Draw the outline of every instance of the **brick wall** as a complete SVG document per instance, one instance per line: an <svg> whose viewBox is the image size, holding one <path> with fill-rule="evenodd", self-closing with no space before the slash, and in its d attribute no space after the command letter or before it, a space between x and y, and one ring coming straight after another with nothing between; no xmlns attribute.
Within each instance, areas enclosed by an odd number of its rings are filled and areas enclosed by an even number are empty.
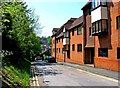
<svg viewBox="0 0 120 88"><path fill-rule="evenodd" d="M53 55L51 56L55 58L55 36L52 36L52 53L51 54Z"/></svg>
<svg viewBox="0 0 120 88"><path fill-rule="evenodd" d="M83 60L83 54L82 56L83 49L82 52L78 52L77 49L77 44L83 44L83 28L82 30L82 34L78 35L77 32L77 28L75 28L71 30L74 30L74 36L72 36L72 31L70 31L70 58L68 58L67 57L66 62L76 63L79 64L83 64L84 63ZM75 51L72 51L72 44L75 44ZM83 48L83 45L82 46Z"/></svg>
<svg viewBox="0 0 120 88"><path fill-rule="evenodd" d="M119 45L120 39L120 30L117 30L116 27L116 16L119 16L120 15L119 11L120 7L120 3L116 2L111 2L113 3L109 3L109 6L108 11L110 15L109 14L108 25L108 34L100 36L96 36L95 39L95 59L94 57L95 61L95 67L104 68L109 70L120 71L119 64L120 66L120 60L117 59L117 47L120 47L120 43ZM98 57L98 48L108 48L108 57Z"/></svg>
<svg viewBox="0 0 120 88"><path fill-rule="evenodd" d="M63 45L62 38L61 36L59 39L58 37L58 43L56 43L56 48L58 48L58 52L56 54L56 59L59 63L59 61L62 62L64 61L64 54L62 52ZM60 43L59 41L60 38ZM60 53L59 51L60 48Z"/></svg>

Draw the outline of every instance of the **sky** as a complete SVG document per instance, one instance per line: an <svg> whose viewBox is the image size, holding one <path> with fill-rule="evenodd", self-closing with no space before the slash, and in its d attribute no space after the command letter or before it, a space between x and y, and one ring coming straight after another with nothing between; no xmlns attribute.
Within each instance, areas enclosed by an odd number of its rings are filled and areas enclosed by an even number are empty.
<svg viewBox="0 0 120 88"><path fill-rule="evenodd" d="M71 1L67 0L69 1L62 0L64 1L50 1L52 2L48 1L50 2L43 0L45 1L35 0L25 0L26 4L27 2L28 8L31 8L35 10L35 14L39 17L39 22L41 26L42 27L44 28L40 29L41 32L39 33L38 31L37 35L41 37L42 36L51 36L52 34L52 29L55 28L59 28L66 22L71 18L77 18L81 16L82 16L83 13L81 9L87 2L89 0L84 0L84 2L80 1L74 1L76 0Z"/></svg>

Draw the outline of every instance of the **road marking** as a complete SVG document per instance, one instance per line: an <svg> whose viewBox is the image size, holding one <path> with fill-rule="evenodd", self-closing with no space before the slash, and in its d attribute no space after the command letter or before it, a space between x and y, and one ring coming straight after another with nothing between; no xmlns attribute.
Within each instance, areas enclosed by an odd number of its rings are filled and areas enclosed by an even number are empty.
<svg viewBox="0 0 120 88"><path fill-rule="evenodd" d="M35 78L33 76L33 88L35 85Z"/></svg>
<svg viewBox="0 0 120 88"><path fill-rule="evenodd" d="M118 80L111 78L107 77L97 74L87 71L80 69L76 69L79 71L83 72L96 76L101 77L108 80L116 82L118 82Z"/></svg>
<svg viewBox="0 0 120 88"><path fill-rule="evenodd" d="M35 75L36 81L36 86L40 86L38 81L38 77L36 76Z"/></svg>

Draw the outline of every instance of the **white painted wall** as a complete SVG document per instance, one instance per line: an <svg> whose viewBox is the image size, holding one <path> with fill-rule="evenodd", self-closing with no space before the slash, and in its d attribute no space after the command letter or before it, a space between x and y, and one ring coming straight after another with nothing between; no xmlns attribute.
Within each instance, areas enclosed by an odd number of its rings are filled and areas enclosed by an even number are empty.
<svg viewBox="0 0 120 88"><path fill-rule="evenodd" d="M64 26L63 32L65 32L66 31Z"/></svg>
<svg viewBox="0 0 120 88"><path fill-rule="evenodd" d="M69 38L64 38L63 41L63 45L69 44Z"/></svg>
<svg viewBox="0 0 120 88"><path fill-rule="evenodd" d="M107 7L100 7L96 9L91 12L91 19L92 23L98 20L103 19L108 19Z"/></svg>

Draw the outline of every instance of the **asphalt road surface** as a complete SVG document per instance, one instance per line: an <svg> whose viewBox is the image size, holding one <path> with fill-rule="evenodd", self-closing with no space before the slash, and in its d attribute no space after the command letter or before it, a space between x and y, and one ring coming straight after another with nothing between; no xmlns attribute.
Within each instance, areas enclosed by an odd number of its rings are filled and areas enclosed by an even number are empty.
<svg viewBox="0 0 120 88"><path fill-rule="evenodd" d="M38 59L35 63L36 74L38 75L39 82L40 86L108 86L108 87L109 88L109 86L114 86L118 86L118 80L117 80L110 78L95 74L79 69L75 68L60 64L56 63L51 64L43 62L39 60Z"/></svg>

